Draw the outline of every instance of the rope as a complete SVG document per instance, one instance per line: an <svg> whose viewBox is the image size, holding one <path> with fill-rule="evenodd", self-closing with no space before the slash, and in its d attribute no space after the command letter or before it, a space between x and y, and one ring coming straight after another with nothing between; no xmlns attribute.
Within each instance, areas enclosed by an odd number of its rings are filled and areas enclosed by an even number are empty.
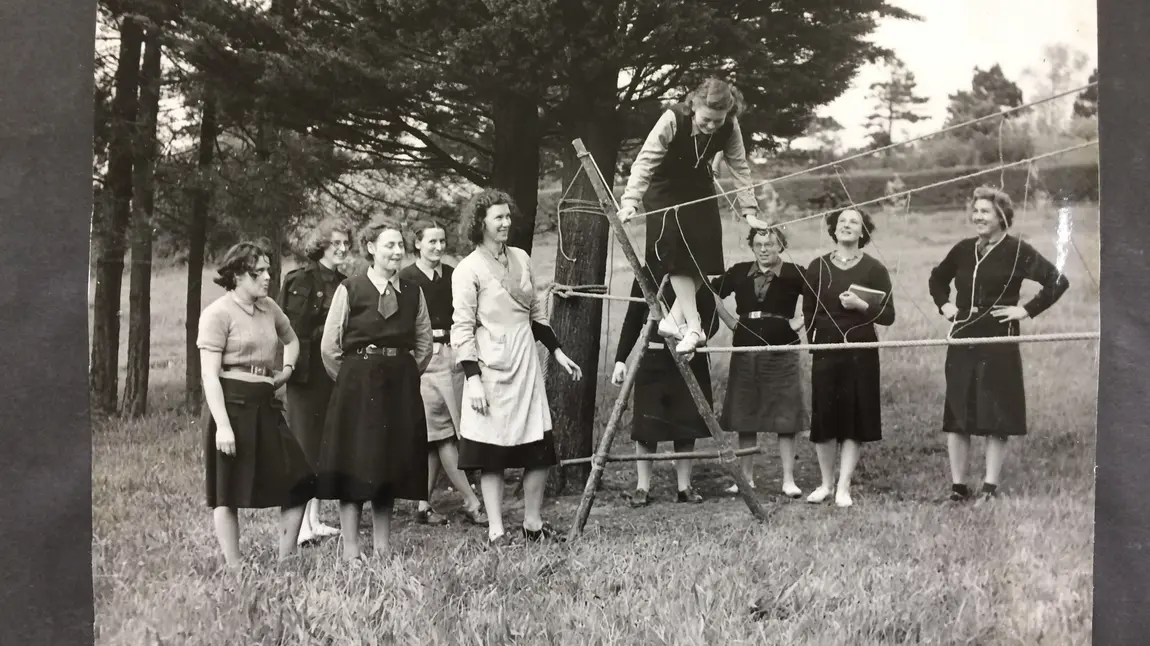
<svg viewBox="0 0 1150 646"><path fill-rule="evenodd" d="M560 461L560 466L565 466L590 463L594 464L598 458L605 462L625 462L683 460L706 459L722 458L724 453L732 454L731 458L765 453L762 447L747 448L725 451L711 451L671 452L640 454L609 454L601 456L596 456L566 459Z"/></svg>
<svg viewBox="0 0 1150 646"><path fill-rule="evenodd" d="M1075 332L1071 333L1056 333L1013 336L903 340L867 342L752 346L721 346L699 347L695 352L714 353L777 352L839 350L949 346L983 345L996 344L1056 342L1083 340L1097 340L1100 335L1096 332Z"/></svg>
<svg viewBox="0 0 1150 646"><path fill-rule="evenodd" d="M872 155L946 133L991 119L1004 118L1008 114L1074 94L1098 84L1094 82L1086 85L996 113L950 126L943 129L875 149L863 152L817 166L727 191L723 194L734 194L822 170L834 167L839 164ZM647 212L641 215L648 216L675 208L702 202L713 198L707 197ZM886 196L888 199L895 196Z"/></svg>

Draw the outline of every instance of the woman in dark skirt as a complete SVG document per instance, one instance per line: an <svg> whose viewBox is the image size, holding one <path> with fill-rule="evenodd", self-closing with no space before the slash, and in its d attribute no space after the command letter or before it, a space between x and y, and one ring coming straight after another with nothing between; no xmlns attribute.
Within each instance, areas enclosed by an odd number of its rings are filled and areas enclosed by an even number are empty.
<svg viewBox="0 0 1150 646"><path fill-rule="evenodd" d="M754 448L757 444L759 434L774 434L777 438L783 473L783 493L790 498L798 498L802 492L794 481L795 439L806 427L808 421L801 381L802 377L798 352L735 352L730 357L729 375L720 424L726 430L738 434L740 448ZM719 314L730 329L734 330L733 346L787 345L800 343L797 331L803 326L802 313L796 309L805 286L802 267L782 260L781 252L787 247L786 237L780 229L751 229L746 239L755 256L755 261L736 263L722 276L713 281L714 291L720 299L735 295L737 320L720 303ZM742 468L749 483L754 488L753 455L741 457ZM733 485L727 492L738 493L738 485Z"/></svg>
<svg viewBox="0 0 1150 646"><path fill-rule="evenodd" d="M307 501L314 495L315 474L295 436L290 431L274 393L293 373L299 344L286 315L267 294L270 281L268 250L247 242L234 245L225 255L215 282L228 290L201 313L197 342L200 352L205 401L210 414L204 438L207 505L212 508L216 534L229 567L240 564L238 508L281 508L279 551L281 559L294 552ZM278 343L284 344L284 370L274 371Z"/></svg>
<svg viewBox="0 0 1150 646"><path fill-rule="evenodd" d="M542 522L541 509L548 468L557 464L550 412L536 342L541 340L559 366L575 379L581 378L581 368L566 356L547 321L544 303L536 293L529 254L506 244L515 211L513 199L501 190L486 190L473 197L464 208L460 231L476 248L458 264L452 275L453 323L450 334L451 345L466 376L460 429L459 468L481 471L480 484L488 519L488 539L497 546L511 540L504 528L502 509L505 468L523 468L524 515L522 534L527 540L551 539L557 534Z"/></svg>
<svg viewBox="0 0 1150 646"><path fill-rule="evenodd" d="M486 524L487 519L465 473L458 468L458 431L460 423L464 373L454 358L449 335L452 319L451 279L454 269L442 261L446 246L446 227L432 220L420 220L412 226L412 243L417 255L416 261L399 272L400 276L420 286L427 300L433 335L432 358L421 380L421 393L426 413L428 441L428 481L427 500L419 503L417 518L420 523L436 525L446 523L447 519L430 506L431 495L441 469L464 499L463 513L470 522L481 525Z"/></svg>
<svg viewBox="0 0 1150 646"><path fill-rule="evenodd" d="M715 194L712 161L721 152L740 186L748 188L737 195L738 210L753 227L766 228L766 223L754 217L757 207L737 116L743 108L742 95L735 87L712 77L703 82L686 100L665 112L650 133L633 163L618 215L624 222L635 216L640 205L647 211L654 211L696 200L700 202L649 215L646 219L645 263L655 275L667 275L677 301L657 328L663 337L679 339L676 352L689 352L705 341L700 313L695 307L695 296L706 277L724 273L721 219Z"/></svg>
<svg viewBox="0 0 1150 646"><path fill-rule="evenodd" d="M1007 233L1014 216L1011 200L1003 191L983 186L974 191L971 208L976 237L961 240L931 272L928 286L941 315L952 322L951 339L1018 336L1021 322L1035 317L1056 303L1070 286L1065 276L1029 244ZM947 385L942 427L947 436L952 482L951 501L962 501L972 497L965 480L971 435L986 436L986 471L981 493L984 499L995 497L1008 437L1027 435L1026 404L1020 349L1015 342L989 345L949 345L945 367ZM1042 285L1040 291L1024 305L1019 305L1021 285L1027 279ZM956 291L954 303L950 299L952 281Z"/></svg>
<svg viewBox="0 0 1150 646"><path fill-rule="evenodd" d="M329 218L321 222L308 236L305 251L310 264L287 273L277 302L288 317L299 340L300 348L296 369L287 383L286 396L287 421L313 464L318 463L320 445L333 383L326 371L319 353L324 324L336 289L346 277L339 268L347 261L353 232L339 220ZM319 538L338 534L339 530L320 522L318 499L308 502L307 509L297 542L303 544Z"/></svg>
<svg viewBox="0 0 1150 646"><path fill-rule="evenodd" d="M662 337L653 329L648 340L648 349L638 367L634 384L631 439L636 442L636 453L655 453L658 442L672 442L675 453L693 451L697 439L710 437L710 433ZM620 332L612 377L614 385L622 384L626 370L626 361L641 333L650 311L645 302L631 301ZM692 460L675 460L678 502L701 503L704 499L691 485ZM708 322L707 335L711 338L719 329L713 293L705 286L695 293L696 306L701 316ZM693 352L688 363L709 405L713 404L708 355ZM652 466L651 461L637 461L637 489L631 499L633 508L648 505ZM642 298L642 293L637 278L632 285L631 296ZM669 306L675 300L675 292L664 289L663 296ZM652 276L653 283L660 285L661 277Z"/></svg>
<svg viewBox="0 0 1150 646"><path fill-rule="evenodd" d="M836 244L834 251L814 259L807 268L803 304L808 340L816 344L862 342L878 341L875 325L889 326L896 320L889 271L877 260L861 251L870 241L875 228L870 216L857 208L845 208L826 217L827 231ZM850 483L863 444L882 440L879 350L872 349L813 350L811 380L812 394L811 441L815 443L822 479L821 485L806 498L809 503L821 503L829 497L834 486L835 504L841 507L851 507ZM837 445L843 447L837 487L833 478Z"/></svg>
<svg viewBox="0 0 1150 646"><path fill-rule="evenodd" d="M323 361L335 384L328 410L319 466L321 499L339 500L343 555L348 560L361 558L357 525L364 502L372 505L374 551L379 557L390 549L390 522L395 498L417 501L426 499L427 461L426 423L419 379L431 359L432 330L424 296L418 285L397 275L406 252L400 223L392 218L380 218L369 224L359 238L371 265L366 273L345 280L335 292L320 345Z"/></svg>

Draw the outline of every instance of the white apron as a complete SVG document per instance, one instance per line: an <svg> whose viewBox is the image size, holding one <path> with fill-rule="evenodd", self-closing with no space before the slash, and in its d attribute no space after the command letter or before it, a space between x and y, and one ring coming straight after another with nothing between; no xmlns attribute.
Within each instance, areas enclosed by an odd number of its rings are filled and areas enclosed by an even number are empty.
<svg viewBox="0 0 1150 646"><path fill-rule="evenodd" d="M508 247L509 268L505 269L484 247L477 247L453 271L453 297L454 309L451 342L456 352L456 361L477 360L481 370L481 379L489 406L487 414L482 416L464 401L461 412L460 435L473 441L502 446L517 446L542 440L544 432L552 429L552 421L545 390L544 376L531 326L532 319L546 323L541 304L536 298L527 254L518 248Z"/></svg>

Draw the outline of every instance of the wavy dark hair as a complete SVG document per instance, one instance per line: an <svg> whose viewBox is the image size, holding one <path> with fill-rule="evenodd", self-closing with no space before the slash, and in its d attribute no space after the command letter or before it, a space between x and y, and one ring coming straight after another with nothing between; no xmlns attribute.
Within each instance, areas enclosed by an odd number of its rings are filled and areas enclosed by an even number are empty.
<svg viewBox="0 0 1150 646"><path fill-rule="evenodd" d="M788 246L788 240L782 228L777 226L773 226L765 229L759 228L751 228L746 238L747 246L753 246L755 237L759 235L766 235L774 237L779 243L781 247L780 251L786 250Z"/></svg>
<svg viewBox="0 0 1150 646"><path fill-rule="evenodd" d="M434 229L444 230L445 238L450 235L448 227L435 218L421 218L412 223L409 228L410 235L408 242L410 248L415 252L415 244L422 241L426 231Z"/></svg>
<svg viewBox="0 0 1150 646"><path fill-rule="evenodd" d="M969 202L968 209L972 210L975 203L979 200L989 200L998 216L1004 230L1009 229L1012 225L1014 214L1013 204L1011 198L1004 191L988 185L984 185L975 189Z"/></svg>
<svg viewBox="0 0 1150 646"><path fill-rule="evenodd" d="M322 220L304 236L303 247L304 254L309 260L316 261L321 259L330 245L332 233L343 233L347 236L349 245L353 245L355 241L355 234L353 226L343 218L331 216Z"/></svg>
<svg viewBox="0 0 1150 646"><path fill-rule="evenodd" d="M475 245L481 244L483 239L484 221L489 208L499 205L508 205L513 228L519 219L519 211L513 199L506 192L496 189L487 189L469 199L463 208L460 220L460 236Z"/></svg>
<svg viewBox="0 0 1150 646"><path fill-rule="evenodd" d="M238 279L242 274L253 272L261 258L271 259L271 251L261 242L244 241L233 245L226 253L217 271L217 276L212 280L229 292L236 288Z"/></svg>
<svg viewBox="0 0 1150 646"><path fill-rule="evenodd" d="M374 264L374 256L368 249L368 243L375 243L383 231L390 230L395 230L403 234L403 227L399 219L388 215L373 218L361 231L359 235L359 244L368 263Z"/></svg>
<svg viewBox="0 0 1150 646"><path fill-rule="evenodd" d="M862 221L862 233L859 240L858 247L861 249L869 244L873 234L876 230L873 220L867 212L860 208L851 206L847 206L833 212L826 217L827 230L833 241L838 242L835 232L839 218L842 214L848 211L854 211L860 214Z"/></svg>

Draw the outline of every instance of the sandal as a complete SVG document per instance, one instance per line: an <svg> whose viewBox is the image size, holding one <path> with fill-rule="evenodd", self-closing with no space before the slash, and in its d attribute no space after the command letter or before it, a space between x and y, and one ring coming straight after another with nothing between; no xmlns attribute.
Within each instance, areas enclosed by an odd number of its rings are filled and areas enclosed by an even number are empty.
<svg viewBox="0 0 1150 646"><path fill-rule="evenodd" d="M537 530L530 530L522 526L522 534L525 539L533 542L550 541L564 543L566 538L556 530L545 523Z"/></svg>

